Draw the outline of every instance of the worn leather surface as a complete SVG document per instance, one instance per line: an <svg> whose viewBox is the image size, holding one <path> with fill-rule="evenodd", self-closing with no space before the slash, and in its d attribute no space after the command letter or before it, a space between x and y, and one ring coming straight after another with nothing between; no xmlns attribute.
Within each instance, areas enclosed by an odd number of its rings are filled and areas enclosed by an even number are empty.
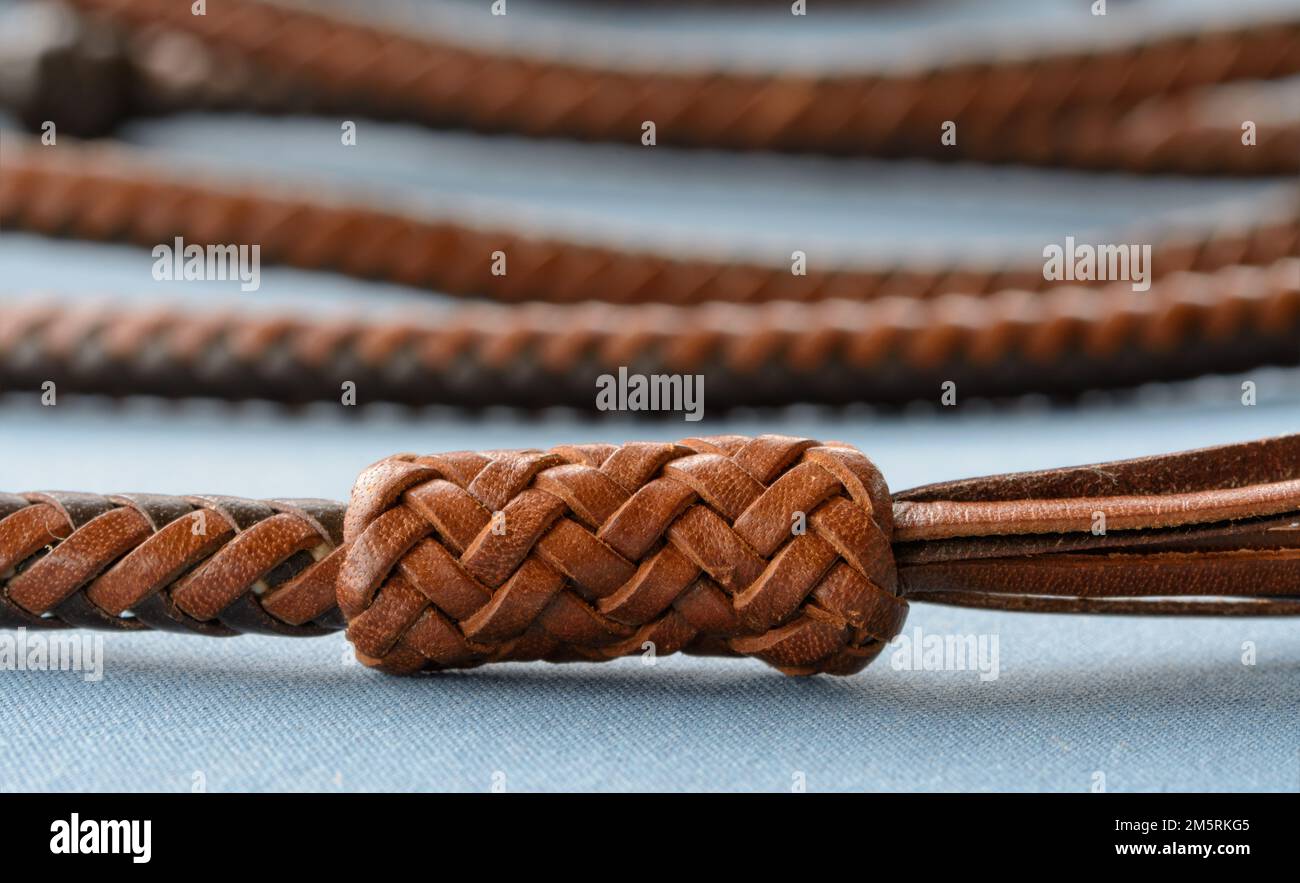
<svg viewBox="0 0 1300 883"><path fill-rule="evenodd" d="M311 635L346 624L361 661L401 674L509 660L595 661L644 652L753 655L791 674L848 674L862 668L902 626L909 599L1022 610L1165 614L1300 615L1300 434L1158 457L943 483L893 495L870 460L851 447L783 436L690 438L676 443L565 445L551 449L395 455L362 471L347 507L321 501L249 501L230 498L44 493L0 496L0 625L178 629L216 635L248 631ZM1108 515L1104 532L1096 532L1098 512Z"/></svg>

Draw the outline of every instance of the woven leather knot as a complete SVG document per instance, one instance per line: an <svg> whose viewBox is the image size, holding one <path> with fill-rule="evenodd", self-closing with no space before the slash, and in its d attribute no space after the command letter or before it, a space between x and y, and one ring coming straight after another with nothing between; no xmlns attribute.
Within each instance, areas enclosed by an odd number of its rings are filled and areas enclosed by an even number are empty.
<svg viewBox="0 0 1300 883"><path fill-rule="evenodd" d="M772 435L756 437L721 436L662 443L568 445L551 449L394 455L364 470L353 489L344 526L346 553L337 578L338 601L359 658L367 664L402 673L511 660L598 661L641 652L755 656L789 674L850 674L863 668L900 629L908 606L897 595L891 500L884 479L869 459L852 447Z"/></svg>

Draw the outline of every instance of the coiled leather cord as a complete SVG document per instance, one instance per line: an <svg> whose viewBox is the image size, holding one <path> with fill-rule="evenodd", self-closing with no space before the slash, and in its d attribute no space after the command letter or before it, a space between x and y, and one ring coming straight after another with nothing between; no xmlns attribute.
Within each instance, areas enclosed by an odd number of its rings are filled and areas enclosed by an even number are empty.
<svg viewBox="0 0 1300 883"><path fill-rule="evenodd" d="M82 391L312 400L335 398L342 380L358 381L369 401L590 405L594 378L620 366L649 373L706 372L711 405L866 401L893 403L931 395L946 380L975 395L1058 393L1298 362L1293 258L1300 253L1300 196L1284 212L1212 231L1152 234L1156 292L1126 298L1120 286L1101 288L1093 301L1076 289L1051 290L1039 266L904 265L871 267L812 267L798 276L779 254L771 262L683 256L411 216L387 207L215 179L195 181L181 169L161 173L147 153L62 142L54 151L6 136L0 224L42 233L155 245L180 235L192 243L257 242L266 260L381 279L500 301L607 302L617 306L506 314L482 308L344 327L316 316L245 318L135 309L105 311L27 304L7 308L0 381L22 388L51 379ZM870 153L890 142L916 156L930 149L899 134L930 113L969 115L969 128L987 127L1016 159L1063 138L1104 165L1108 145L1123 145L1115 114L1153 114L1135 130L1165 133L1160 149L1222 172L1236 167L1200 149L1222 135L1225 156L1288 154L1286 131L1264 126L1273 146L1242 148L1236 130L1213 134L1184 119L1192 88L1291 74L1298 54L1296 25L1278 24L1115 48L1090 57L1031 57L957 70L937 69L914 81L898 75L832 76L800 87L814 103L765 117L764 103L789 101L788 79L745 74L694 89L689 78L638 75L637 101L652 101L654 91L694 96L673 120L722 119L737 138L755 134L713 105L732 90L757 89L744 118L788 123L737 146L789 147L787 131L834 146L820 115L827 106L849 113L869 96L873 112L853 116L872 131L844 131ZM562 101L571 111L539 124L553 89L575 88L581 77L628 77L619 71L574 69L573 77L531 76L525 102L474 93L509 88L519 70L549 64L431 42L300 8L240 0L207 17L151 0L82 0L78 5L118 23L145 43L166 32L188 32L210 50L301 83L303 99L371 110L395 100L399 117L417 105L442 120L533 133L615 137L615 122L597 120L606 103ZM731 308L714 303L829 302L812 308ZM689 312L633 307L642 304L706 304ZM500 116L461 118L461 100ZM508 254L510 272L495 276L489 255ZM493 76L447 77L468 65Z"/></svg>
<svg viewBox="0 0 1300 883"><path fill-rule="evenodd" d="M248 631L308 636L346 624L361 661L400 674L510 660L597 661L644 652L755 656L790 674L855 673L901 629L909 597L970 606L1045 611L1246 615L1300 615L1300 434L1159 457L944 483L892 495L872 461L850 446L782 436L690 438L674 443L564 445L552 449L390 456L361 472L347 507L323 501L251 501L228 498L34 493L0 496L0 626L19 627L165 628L217 635Z"/></svg>

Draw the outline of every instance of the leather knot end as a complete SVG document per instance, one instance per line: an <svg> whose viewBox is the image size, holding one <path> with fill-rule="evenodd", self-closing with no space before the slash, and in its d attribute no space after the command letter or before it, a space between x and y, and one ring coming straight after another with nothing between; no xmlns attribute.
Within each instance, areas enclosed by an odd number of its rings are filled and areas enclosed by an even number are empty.
<svg viewBox="0 0 1300 883"><path fill-rule="evenodd" d="M551 449L392 456L365 469L353 489L344 528L346 552L336 580L338 602L361 662L398 673L476 666L495 661L601 661L634 654L650 659L674 653L754 656L790 674L850 674L864 667L902 627L908 605L900 598L892 548L892 503L884 478L867 457L847 445L772 435L693 438L671 443L566 445Z"/></svg>

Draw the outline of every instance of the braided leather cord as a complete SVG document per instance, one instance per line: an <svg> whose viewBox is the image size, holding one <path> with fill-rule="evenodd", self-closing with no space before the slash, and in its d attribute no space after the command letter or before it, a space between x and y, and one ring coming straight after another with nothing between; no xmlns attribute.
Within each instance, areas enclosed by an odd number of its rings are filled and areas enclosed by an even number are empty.
<svg viewBox="0 0 1300 883"><path fill-rule="evenodd" d="M876 468L856 449L804 439L726 436L671 443L566 446L543 451L464 452L430 457L395 455L369 468L357 480L340 544L341 505L325 501L254 501L234 498L42 493L0 496L0 626L179 630L214 635L256 632L309 636L340 627L340 605L361 660L392 672L467 666L498 660L601 660L643 651L649 641L658 653L751 654L789 673L851 673L863 667L900 628L908 606L899 597L890 546L892 519L889 491Z"/></svg>
<svg viewBox="0 0 1300 883"><path fill-rule="evenodd" d="M1133 108L1092 107L1068 110L1049 116L1019 116L1012 130L1000 130L975 120L968 122L957 147L964 158L985 161L1016 162L1100 170L1120 169L1139 174L1176 173L1200 175L1294 175L1300 173L1300 122L1289 96L1297 84L1256 83L1195 89L1147 100ZM1241 125L1245 118L1257 122L1256 144L1243 146Z"/></svg>
<svg viewBox="0 0 1300 883"><path fill-rule="evenodd" d="M20 139L5 139L5 173L0 178L0 225L41 233L97 240L124 240L151 247L179 235L190 243L258 243L263 260L432 288L448 294L479 295L502 301L658 303L808 301L834 298L860 300L889 296L930 297L949 292L976 294L1049 287L1040 266L977 267L966 265L823 269L812 263L806 275L792 274L786 253L771 264L679 257L482 228L448 220L425 220L377 207L356 206L306 193L273 193L247 184L199 183L146 169L147 159L126 151L61 145L56 151L24 145ZM1234 263L1262 264L1300 253L1300 197L1299 193L1273 216L1208 232L1155 234L1150 265L1156 275L1184 270L1209 271ZM510 272L497 276L491 272L493 251L507 253Z"/></svg>
<svg viewBox="0 0 1300 883"><path fill-rule="evenodd" d="M593 407L597 378L625 366L631 373L702 374L708 407L800 402L898 402L935 396L945 380L954 381L962 395L1006 395L1033 391L1066 393L1157 380L1274 365L1300 364L1300 258L1286 258L1265 267L1234 266L1209 274L1171 274L1140 294L1124 282L1101 288L1063 286L1043 293L1009 291L987 296L946 295L932 300L890 298L866 303L829 301L812 304L710 304L691 307L591 305L479 306L360 322L349 316L316 319L117 304L58 304L30 298L0 306L0 385L31 390L52 379L65 391L275 399L291 402L338 400L341 382L352 380L363 400L431 404Z"/></svg>
<svg viewBox="0 0 1300 883"><path fill-rule="evenodd" d="M678 442L564 445L549 449L391 455L361 472L347 507L320 500L254 501L231 498L59 493L0 494L0 627L160 628L218 635L251 632L310 636L346 625L361 661L397 674L506 660L595 661L648 652L755 656L792 675L859 671L901 629L909 598L996 609L1179 615L1300 615L1300 435L1113 463L947 482L892 495L876 467L852 446L784 436L688 438ZM1097 511L1109 513L1111 533L1092 531Z"/></svg>
<svg viewBox="0 0 1300 883"><path fill-rule="evenodd" d="M886 155L1123 170L1139 173L1174 172L1201 174L1277 175L1300 172L1300 121L1286 103L1287 82L1256 80L1160 94L1132 107L1098 103L1061 109L1022 108L1011 127L1002 117L966 119L957 144L937 145L933 136L891 140L878 152ZM374 108L360 107L339 96L319 94L288 70L263 68L236 50L204 41L195 35L152 25L129 29L124 38L94 15L81 18L75 37L42 47L42 34L32 34L36 76L20 83L0 79L0 94L33 132L46 119L55 119L63 131L82 137L103 134L129 117L183 112L244 110L266 113L373 114ZM1239 125L1242 119L1260 120L1255 144L1243 150ZM104 44L119 47L116 54L104 59Z"/></svg>
<svg viewBox="0 0 1300 883"><path fill-rule="evenodd" d="M504 660L601 660L642 652L652 643L655 654L753 655L790 674L851 673L860 670L901 627L908 606L899 598L890 543L892 520L888 488L871 461L853 448L778 436L722 436L669 443L564 446L546 450L389 457L363 472L353 491L344 531L351 548L338 577L339 601L360 659L395 673Z"/></svg>
<svg viewBox="0 0 1300 883"><path fill-rule="evenodd" d="M119 630L159 629L221 636L247 632L311 636L343 627L335 605L334 577L343 558L340 543L344 506L325 500L254 500L217 496L180 497L151 494L98 495L81 493L0 494L0 627L58 628L71 626Z"/></svg>
<svg viewBox="0 0 1300 883"><path fill-rule="evenodd" d="M1158 37L1145 42L1079 52L997 58L899 74L845 72L821 76L724 70L688 72L622 70L472 48L371 26L315 10L248 0L225 0L220 15L192 16L187 6L162 0L74 0L75 5L128 28L166 29L196 36L220 53L234 55L288 83L297 82L314 107L490 131L633 142L639 138L641 121L654 120L662 143L740 149L802 150L835 153L924 156L1147 169L1167 164L1185 168L1187 154L1172 150L1168 139L1136 129L1116 138L1118 114L1145 100L1232 80L1277 78L1300 72L1300 21ZM1296 134L1289 130L1279 138L1268 132L1259 151L1242 150L1238 139L1198 142L1195 162L1250 171L1288 170L1297 163L1285 150ZM951 119L963 133L956 151L939 145L940 126Z"/></svg>

